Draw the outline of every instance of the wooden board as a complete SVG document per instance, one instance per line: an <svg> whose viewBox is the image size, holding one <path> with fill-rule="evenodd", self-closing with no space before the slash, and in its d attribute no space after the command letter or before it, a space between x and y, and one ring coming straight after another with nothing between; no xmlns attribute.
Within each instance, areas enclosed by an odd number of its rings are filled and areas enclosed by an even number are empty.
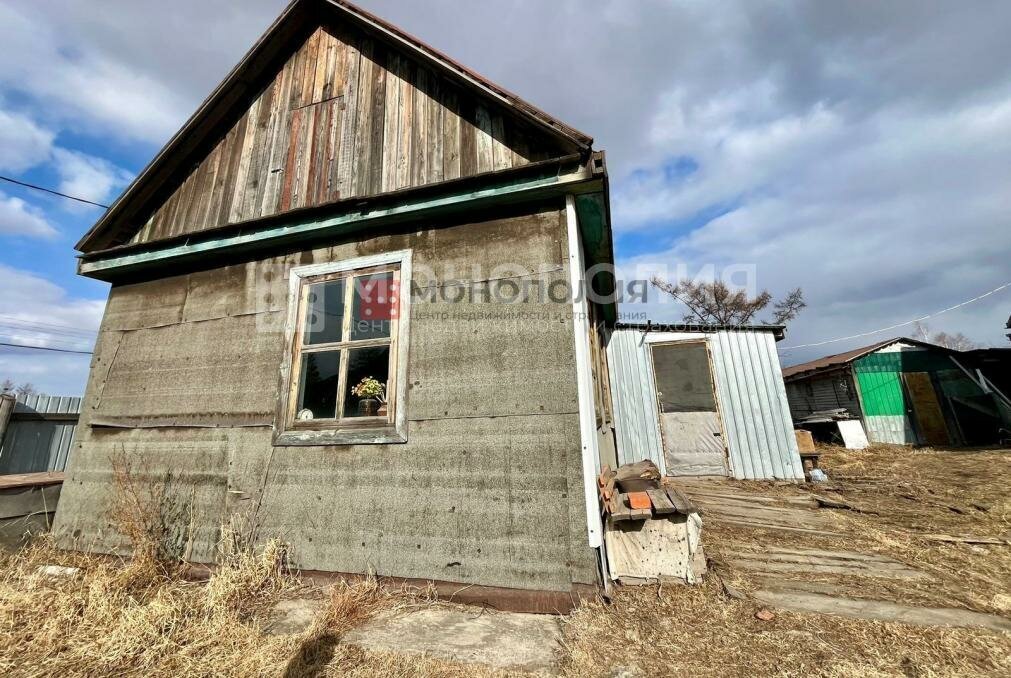
<svg viewBox="0 0 1011 678"><path fill-rule="evenodd" d="M646 490L652 503L654 511L659 515L674 513L678 512L678 508L670 501L667 494L663 489Z"/></svg>
<svg viewBox="0 0 1011 678"><path fill-rule="evenodd" d="M912 403L917 425L918 433L922 439L920 443L936 446L948 445L950 440L945 423L943 414L929 373L923 372L903 373L903 378Z"/></svg>
<svg viewBox="0 0 1011 678"><path fill-rule="evenodd" d="M541 131L535 130L500 106L459 88L452 80L365 35L345 27L329 26L318 29L298 48L203 157L196 159L190 172L141 225L130 243L148 242L348 198L368 196L493 171L503 170L571 152Z"/></svg>
<svg viewBox="0 0 1011 678"><path fill-rule="evenodd" d="M698 513L699 509L692 501L677 489L670 487L666 487L665 490L669 500L678 511L684 513Z"/></svg>
<svg viewBox="0 0 1011 678"><path fill-rule="evenodd" d="M1011 621L995 615L973 612L965 609L917 607L882 601L854 599L808 592L760 590L755 593L756 600L765 604L786 609L805 612L813 612L846 617L901 623L920 626L978 627L1007 632L1011 630Z"/></svg>

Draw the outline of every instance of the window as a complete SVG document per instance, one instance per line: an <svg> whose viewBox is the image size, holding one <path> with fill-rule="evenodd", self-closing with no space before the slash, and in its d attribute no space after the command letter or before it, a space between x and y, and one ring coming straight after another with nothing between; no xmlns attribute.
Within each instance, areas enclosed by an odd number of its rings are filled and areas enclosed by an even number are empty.
<svg viewBox="0 0 1011 678"><path fill-rule="evenodd" d="M410 252L398 252L359 259L302 267L291 270L286 356L283 370L286 392L278 414L276 444L302 445L406 442L406 359L409 294L400 295L401 280L410 280Z"/></svg>

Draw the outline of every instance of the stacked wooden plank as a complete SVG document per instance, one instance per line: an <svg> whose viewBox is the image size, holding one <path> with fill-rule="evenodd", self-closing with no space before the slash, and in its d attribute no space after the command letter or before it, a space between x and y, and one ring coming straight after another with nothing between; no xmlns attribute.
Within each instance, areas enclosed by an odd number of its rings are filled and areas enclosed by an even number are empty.
<svg viewBox="0 0 1011 678"><path fill-rule="evenodd" d="M675 488L663 486L659 472L650 460L624 465L615 471L606 466L598 477L598 492L606 515L613 521L645 520L677 513L686 515L699 512L698 508L682 493Z"/></svg>

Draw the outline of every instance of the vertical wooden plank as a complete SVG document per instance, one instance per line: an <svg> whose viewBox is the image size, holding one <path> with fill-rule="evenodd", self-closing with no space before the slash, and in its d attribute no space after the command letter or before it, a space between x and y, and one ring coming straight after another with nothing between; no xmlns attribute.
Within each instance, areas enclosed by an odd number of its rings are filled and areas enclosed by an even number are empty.
<svg viewBox="0 0 1011 678"><path fill-rule="evenodd" d="M366 190L362 195L371 195L380 192L382 187L383 165L383 150L385 142L385 120L387 115L386 102L386 94L388 86L388 71L381 66L385 60L382 56L382 48L378 45L374 45L375 57L373 69L372 100L371 104L370 123L371 128L369 150L365 172L369 176Z"/></svg>
<svg viewBox="0 0 1011 678"><path fill-rule="evenodd" d="M230 143L234 135L233 128L226 133L217 146L218 162L214 178L211 196L206 215L206 222L210 228L218 225L218 217L222 200L223 189L228 167Z"/></svg>
<svg viewBox="0 0 1011 678"><path fill-rule="evenodd" d="M444 147L443 127L445 110L441 100L441 90L442 78L434 74L429 79L429 95L427 101L428 106L427 117L428 131L427 135L428 143L426 152L428 156L428 175L427 182L431 183L443 181L444 175L444 163L443 159Z"/></svg>
<svg viewBox="0 0 1011 678"><path fill-rule="evenodd" d="M331 75L333 71L333 61L336 57L336 41L325 29L319 29L319 35L318 56L316 65L312 101L317 102L324 100L324 91L329 89L328 70Z"/></svg>
<svg viewBox="0 0 1011 678"><path fill-rule="evenodd" d="M322 157L325 151L327 134L324 128L326 124L326 106L314 105L307 108L312 111L313 123L307 154L305 192L303 205L308 206L316 204L319 188L319 178L324 161Z"/></svg>
<svg viewBox="0 0 1011 678"><path fill-rule="evenodd" d="M346 193L342 193L343 197L360 196L368 193L368 186L370 151L370 145L372 133L372 98L375 79L372 40L364 39L359 44L359 61L357 85L349 85L348 89L356 91L356 103L352 114L352 106L348 104L342 113L342 138L352 136L354 140L353 156L349 163L350 181ZM339 168L340 173L344 172L345 168Z"/></svg>
<svg viewBox="0 0 1011 678"><path fill-rule="evenodd" d="M308 41L299 48L295 55L292 70L292 81L289 94L290 97L288 107L289 110L295 109L301 106L302 93L302 89L308 49Z"/></svg>
<svg viewBox="0 0 1011 678"><path fill-rule="evenodd" d="M294 187L299 142L301 138L304 113L305 109L300 108L291 111L291 120L288 147L288 151L283 179L281 187L281 194L279 204L279 211L286 211L292 208L292 194Z"/></svg>
<svg viewBox="0 0 1011 678"><path fill-rule="evenodd" d="M274 214L278 207L288 147L288 137L290 122L290 111L289 107L295 60L294 56L286 62L276 82L277 88L271 107L269 134L269 142L266 147L263 165L264 179L262 185L262 190L258 191L256 211L257 216L264 216Z"/></svg>
<svg viewBox="0 0 1011 678"><path fill-rule="evenodd" d="M306 48L306 59L301 89L301 98L299 106L306 106L314 102L316 73L318 58L319 47L321 39L321 29L317 29L308 40Z"/></svg>
<svg viewBox="0 0 1011 678"><path fill-rule="evenodd" d="M166 221L169 209L173 202L177 199L178 189L176 189L158 208L146 224L135 233L131 241L133 243L149 241L153 232L160 232Z"/></svg>
<svg viewBox="0 0 1011 678"><path fill-rule="evenodd" d="M415 64L409 59L403 57L400 61L400 96L398 122L398 143L395 188L400 189L409 187L411 178L410 169L412 154L412 133L414 113L414 103L415 93L414 80Z"/></svg>
<svg viewBox="0 0 1011 678"><path fill-rule="evenodd" d="M487 107L479 103L475 110L475 143L477 155L477 169L478 173L492 171L494 167L491 115Z"/></svg>
<svg viewBox="0 0 1011 678"><path fill-rule="evenodd" d="M265 172L263 168L264 153L268 138L268 129L275 87L273 83L261 93L257 105L257 114L255 120L255 133L251 146L250 159L247 173L240 218L244 220L255 217L257 210L257 198L261 189L261 184L265 178Z"/></svg>
<svg viewBox="0 0 1011 678"><path fill-rule="evenodd" d="M444 111L443 130L443 178L447 180L456 179L461 176L461 119L459 113L459 105L458 94L455 88L449 89L443 88L443 107Z"/></svg>
<svg viewBox="0 0 1011 678"><path fill-rule="evenodd" d="M201 230L210 228L216 225L211 218L212 209L218 201L216 192L217 178L220 170L222 149L224 142L223 138L214 148L208 158L208 171L205 183L206 199L201 200L201 210L196 219Z"/></svg>
<svg viewBox="0 0 1011 678"><path fill-rule="evenodd" d="M477 148L476 111L472 100L461 99L460 104L461 117L460 124L460 176L465 177L478 173Z"/></svg>
<svg viewBox="0 0 1011 678"><path fill-rule="evenodd" d="M507 169L512 166L512 152L508 142L505 123L501 114L494 114L491 119L492 127L493 159L493 165L495 170Z"/></svg>
<svg viewBox="0 0 1011 678"><path fill-rule="evenodd" d="M411 153L408 186L419 186L427 183L427 176L428 172L427 139L428 126L427 117L428 108L427 103L428 97L426 92L428 80L427 70L420 66L415 70L412 89L414 102L412 113L411 146Z"/></svg>
<svg viewBox="0 0 1011 678"><path fill-rule="evenodd" d="M330 199L338 199L352 194L352 177L355 164L356 138L359 134L357 130L357 119L362 60L359 48L360 41L344 43L342 72L344 76L342 97L333 111L334 120L339 132L337 155L332 166Z"/></svg>
<svg viewBox="0 0 1011 678"><path fill-rule="evenodd" d="M152 229L152 231L147 239L152 240L168 237L172 230L181 200L181 196L183 184L180 184L175 190L172 196L166 206L167 208L164 220L157 230Z"/></svg>
<svg viewBox="0 0 1011 678"><path fill-rule="evenodd" d="M224 224L228 222L234 197L234 188L241 158L241 154L244 143L246 128L248 124L249 116L248 111L239 121L233 131L233 137L230 145L228 157L228 167L223 189L220 211L215 223Z"/></svg>
<svg viewBox="0 0 1011 678"><path fill-rule="evenodd" d="M179 233L186 233L199 230L199 226L196 222L206 191L205 186L206 182L207 164L206 157L193 171L190 178L191 185L188 202L180 228Z"/></svg>
<svg viewBox="0 0 1011 678"><path fill-rule="evenodd" d="M319 130L320 137L319 142L321 146L317 155L320 161L317 169L316 192L314 204L321 204L328 201L331 187L331 179L336 156L339 150L336 146L339 142L338 129L340 121L339 116L334 117L339 100L332 99L318 105L317 115L321 118L317 126Z"/></svg>
<svg viewBox="0 0 1011 678"><path fill-rule="evenodd" d="M349 111L346 105L344 97L337 97L330 102L331 112L330 169L328 175L328 185L326 199L330 201L335 201L344 197L350 190L350 171L342 167L343 162L350 165L353 157L353 151L346 151L348 146L353 148L355 140L346 133L345 128L349 126L348 121Z"/></svg>
<svg viewBox="0 0 1011 678"><path fill-rule="evenodd" d="M170 237L182 232L183 226L186 220L186 213L188 208L191 203L193 185L194 185L192 172L186 178L178 190L179 198L175 212L171 221L167 225L168 227L164 237Z"/></svg>
<svg viewBox="0 0 1011 678"><path fill-rule="evenodd" d="M157 210L133 235L128 242L128 244L135 244L149 241L151 232L158 214Z"/></svg>
<svg viewBox="0 0 1011 678"><path fill-rule="evenodd" d="M399 147L398 135L400 112L400 98L401 90L400 65L401 56L387 49L386 54L387 58L385 98L384 131L383 151L381 160L382 168L381 192L393 191L396 187L397 152Z"/></svg>
<svg viewBox="0 0 1011 678"><path fill-rule="evenodd" d="M310 164L312 160L313 141L316 131L316 122L317 106L308 106L303 109L303 123L301 127L296 160L296 168L292 191L292 208L298 208L308 205L307 196Z"/></svg>
<svg viewBox="0 0 1011 678"><path fill-rule="evenodd" d="M242 219L243 213L243 201L256 134L256 123L258 116L260 98L253 102L247 113L247 122L237 169L236 173L231 207L228 217L228 224Z"/></svg>

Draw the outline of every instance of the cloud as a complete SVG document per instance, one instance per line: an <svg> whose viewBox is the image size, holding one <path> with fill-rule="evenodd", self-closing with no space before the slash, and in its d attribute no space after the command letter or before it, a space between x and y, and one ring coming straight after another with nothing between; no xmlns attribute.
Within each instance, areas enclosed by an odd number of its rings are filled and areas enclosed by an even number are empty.
<svg viewBox="0 0 1011 678"><path fill-rule="evenodd" d="M43 105L47 116L65 128L97 136L106 135L122 142L163 143L184 121L281 9L280 3L267 1L248 3L233 7L208 6L206 2L185 0L167 5L120 0L104 2L101 13L81 2L56 0L43 3L26 3L21 6L0 5L0 32L5 49L0 50L0 86L24 95Z"/></svg>
<svg viewBox="0 0 1011 678"><path fill-rule="evenodd" d="M55 166L60 177L59 191L95 202L101 202L109 200L115 190L124 187L132 178L128 172L103 159L77 152L56 148L53 153Z"/></svg>
<svg viewBox="0 0 1011 678"><path fill-rule="evenodd" d="M18 173L48 159L54 137L53 133L39 126L29 117L0 109L0 169L9 172Z"/></svg>
<svg viewBox="0 0 1011 678"><path fill-rule="evenodd" d="M598 1L591 12L578 0L494 2L361 0L363 5L592 136L608 154L617 255L623 264L648 270L670 262L754 266L758 284L780 294L791 286L803 285L811 305L790 328L790 343L813 341L878 327L962 301L1004 282L1011 243L1008 151L1011 143L1011 43L1004 34L1011 21L1011 3L988 1L971 11L952 3L913 0L853 5L812 0ZM0 7L0 92L16 91L30 102L35 128L97 135L112 166L130 165L115 154L125 148L145 160L183 121L283 8L283 0L258 0L242 3L108 1L98 13L87 2L55 1ZM1002 342L1008 297L994 297L931 323L936 330L962 331L981 341ZM97 194L117 176L108 167L93 173L85 167L69 185ZM656 306L658 319L678 315L672 306Z"/></svg>
<svg viewBox="0 0 1011 678"><path fill-rule="evenodd" d="M46 238L53 238L57 236L58 232L48 221L42 211L29 205L19 198L6 195L0 191L0 235L7 235Z"/></svg>
<svg viewBox="0 0 1011 678"><path fill-rule="evenodd" d="M84 299L70 295L65 289L33 273L0 264L0 276L4 281L4 294L0 296L0 341L90 351L104 310L105 300ZM0 382L7 377L18 383L30 381L41 391L56 395L82 395L90 362L89 356L0 347Z"/></svg>

